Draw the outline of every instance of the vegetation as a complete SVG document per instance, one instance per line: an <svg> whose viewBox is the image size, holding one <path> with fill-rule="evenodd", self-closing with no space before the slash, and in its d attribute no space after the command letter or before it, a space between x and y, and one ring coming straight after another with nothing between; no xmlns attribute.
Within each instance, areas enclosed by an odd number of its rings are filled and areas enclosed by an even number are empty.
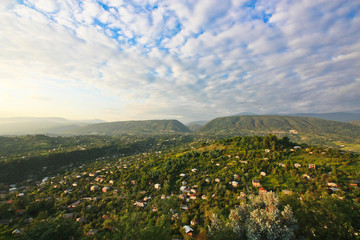
<svg viewBox="0 0 360 240"><path fill-rule="evenodd" d="M279 138L274 135L230 138L215 140L211 137L187 135L162 135L154 137L96 137L84 136L76 139L87 142L91 138L98 143L88 150L95 153L81 155L70 148L56 154L67 154L60 162L69 159L78 163L58 171L45 169L42 173L47 175L43 179L18 182L15 187L3 182L0 206L0 239L193 239L357 239L360 233L360 191L358 187L360 175L359 155L332 149L293 143L286 137ZM57 164L53 159L54 155L50 154L46 160L36 162L36 158L22 159L38 164L42 162ZM45 136L33 136L34 141L39 138L46 142ZM5 157L13 156L10 150ZM39 146L39 153L46 151ZM72 140L64 137L63 142Z"/></svg>
<svg viewBox="0 0 360 240"><path fill-rule="evenodd" d="M71 134L78 135L107 135L111 136L127 134L135 135L144 134L149 134L172 133L185 133L191 131L184 125L176 120L148 120L144 121L128 121L105 123L101 123L89 125L79 128L71 132Z"/></svg>
<svg viewBox="0 0 360 240"><path fill-rule="evenodd" d="M236 135L262 135L264 136L270 133L281 137L284 136L288 136L291 140L303 142L310 144L325 145L342 148L349 143L360 146L360 127L352 124L306 117L290 116L237 116L218 118L211 121L198 131L205 134L225 135L223 136Z"/></svg>

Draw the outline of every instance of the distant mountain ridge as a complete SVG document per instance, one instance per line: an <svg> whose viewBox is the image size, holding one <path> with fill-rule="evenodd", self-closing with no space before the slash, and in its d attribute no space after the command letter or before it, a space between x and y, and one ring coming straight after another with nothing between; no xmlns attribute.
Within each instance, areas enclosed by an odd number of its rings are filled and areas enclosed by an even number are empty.
<svg viewBox="0 0 360 240"><path fill-rule="evenodd" d="M333 112L331 113L301 113L289 114L289 116L300 116L317 118L335 121L348 122L356 121L360 121L360 113L355 113L337 112Z"/></svg>
<svg viewBox="0 0 360 240"><path fill-rule="evenodd" d="M100 119L86 120L68 120L64 118L54 117L12 117L10 118L0 118L0 135L14 135L37 134L60 134L65 131L69 131L74 129L85 125L97 123L101 123L106 122Z"/></svg>
<svg viewBox="0 0 360 240"><path fill-rule="evenodd" d="M245 135L250 134L261 134L272 133L296 136L300 137L303 139L320 138L348 140L360 140L360 127L349 123L340 122L308 117L292 116L260 115L253 116L235 116L216 118L208 123L199 130L200 133L223 134L241 134Z"/></svg>
<svg viewBox="0 0 360 240"><path fill-rule="evenodd" d="M171 133L184 133L191 132L186 126L177 120L146 120L142 121L123 121L103 123L93 124L81 127L73 130L67 134L80 135L110 135L110 136L126 134L148 134Z"/></svg>

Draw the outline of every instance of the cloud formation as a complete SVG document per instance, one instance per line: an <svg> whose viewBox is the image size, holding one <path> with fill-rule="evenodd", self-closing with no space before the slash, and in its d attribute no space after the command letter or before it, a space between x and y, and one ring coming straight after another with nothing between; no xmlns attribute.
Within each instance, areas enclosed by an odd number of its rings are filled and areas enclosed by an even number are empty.
<svg viewBox="0 0 360 240"><path fill-rule="evenodd" d="M21 1L1 1L0 6L0 101L1 115L62 116L70 118L100 118L112 120L175 118L184 121L206 119L234 114L240 112L275 113L349 111L360 111L360 30L360 3L356 1L277 1L203 0L199 1L87 0L82 1L68 0L25 0Z"/></svg>

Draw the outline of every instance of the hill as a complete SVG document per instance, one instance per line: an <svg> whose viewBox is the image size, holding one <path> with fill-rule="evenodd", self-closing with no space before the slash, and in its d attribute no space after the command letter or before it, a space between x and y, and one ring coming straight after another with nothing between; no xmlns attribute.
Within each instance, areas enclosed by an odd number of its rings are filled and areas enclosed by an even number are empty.
<svg viewBox="0 0 360 240"><path fill-rule="evenodd" d="M193 132L197 131L203 127L201 126L203 126L209 121L193 121L195 122L191 122L185 125Z"/></svg>
<svg viewBox="0 0 360 240"><path fill-rule="evenodd" d="M21 165L17 160L0 164L0 177L8 181L0 186L1 195L0 208L0 239L167 239L299 239L355 239L360 230L359 213L359 155L327 148L317 147L289 142L287 138L249 136L218 140L207 138L188 142L186 138L165 135L126 143L119 139L108 145L80 151L71 151L25 159ZM23 176L25 181L15 182L15 176ZM78 137L83 140L91 140L92 137ZM40 171L33 173L34 164ZM40 179L35 177L35 173L42 174ZM58 171L51 171L56 164ZM51 140L46 136L42 141Z"/></svg>
<svg viewBox="0 0 360 240"><path fill-rule="evenodd" d="M238 134L245 135L253 135L257 134L264 135L271 133L282 136L286 135L295 140L315 144L323 144L344 145L345 142L359 143L360 135L360 127L352 124L314 118L294 116L283 116L258 115L254 116L234 116L218 118L211 121L198 131L204 133L229 135L234 135Z"/></svg>
<svg viewBox="0 0 360 240"><path fill-rule="evenodd" d="M124 121L104 123L94 124L89 125L81 127L69 132L74 135L107 135L111 136L127 134L131 135L140 134L148 134L171 133L186 133L191 131L187 127L180 122L176 120L147 120L143 121Z"/></svg>

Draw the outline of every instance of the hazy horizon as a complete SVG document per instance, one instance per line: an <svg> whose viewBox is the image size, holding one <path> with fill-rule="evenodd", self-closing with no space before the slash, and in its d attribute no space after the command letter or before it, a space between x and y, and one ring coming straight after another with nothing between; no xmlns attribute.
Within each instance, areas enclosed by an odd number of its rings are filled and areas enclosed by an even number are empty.
<svg viewBox="0 0 360 240"><path fill-rule="evenodd" d="M34 0L19 1L5 0L0 2L0 19L2 23L0 30L0 117L62 117L68 119L99 119L107 121L143 120L152 119L176 119L184 123L232 115L242 112L289 114L300 113L360 112L360 13L360 1L267 1L205 0L192 2L184 1L136 1L88 0L84 1Z"/></svg>

